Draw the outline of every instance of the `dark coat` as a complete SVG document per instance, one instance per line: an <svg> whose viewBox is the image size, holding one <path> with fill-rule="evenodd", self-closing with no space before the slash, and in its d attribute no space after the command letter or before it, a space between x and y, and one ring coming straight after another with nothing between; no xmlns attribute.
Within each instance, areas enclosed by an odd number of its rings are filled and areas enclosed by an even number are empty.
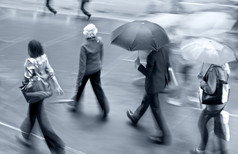
<svg viewBox="0 0 238 154"><path fill-rule="evenodd" d="M147 57L147 63L146 68L142 65L139 66L138 69L140 72L146 76L145 83L145 89L148 94L154 94L163 91L166 86L170 81L170 78L168 68L170 67L169 58L169 50L167 47L163 47L157 51L152 51Z"/></svg>

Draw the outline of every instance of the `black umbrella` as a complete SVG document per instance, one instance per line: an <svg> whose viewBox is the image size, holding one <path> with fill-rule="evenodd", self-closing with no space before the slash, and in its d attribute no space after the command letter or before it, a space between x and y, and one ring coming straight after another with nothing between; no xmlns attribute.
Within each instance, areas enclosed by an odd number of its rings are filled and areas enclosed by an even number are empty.
<svg viewBox="0 0 238 154"><path fill-rule="evenodd" d="M117 45L130 51L141 50L157 50L161 48L163 46L169 43L169 39L167 35L165 30L160 26L159 25L145 20L144 21L140 21L136 21L130 22L123 25L119 27L112 32L111 41L111 43Z"/></svg>

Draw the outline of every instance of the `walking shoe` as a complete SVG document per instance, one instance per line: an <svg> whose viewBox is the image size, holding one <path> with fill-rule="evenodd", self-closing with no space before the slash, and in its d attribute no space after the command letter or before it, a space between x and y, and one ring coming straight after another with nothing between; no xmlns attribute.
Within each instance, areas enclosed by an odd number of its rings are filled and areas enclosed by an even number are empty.
<svg viewBox="0 0 238 154"><path fill-rule="evenodd" d="M90 20L91 16L91 15L92 14L88 15L88 19L86 20Z"/></svg>
<svg viewBox="0 0 238 154"><path fill-rule="evenodd" d="M150 141L154 142L153 143L166 145L170 145L171 143L171 139L170 138L166 138L162 136L149 136Z"/></svg>
<svg viewBox="0 0 238 154"><path fill-rule="evenodd" d="M32 146L32 143L30 139L26 139L25 136L24 138L22 134L17 134L19 135L16 135L17 140L21 143L27 146Z"/></svg>
<svg viewBox="0 0 238 154"><path fill-rule="evenodd" d="M127 110L127 116L131 121L133 124L134 125L136 125L138 121L134 118L133 113L131 110Z"/></svg>
<svg viewBox="0 0 238 154"><path fill-rule="evenodd" d="M76 103L74 99L70 99L67 103L68 110L72 112L77 112L77 107L75 105Z"/></svg>
<svg viewBox="0 0 238 154"><path fill-rule="evenodd" d="M196 149L190 150L190 154L205 154L205 150L199 150L198 148L194 148Z"/></svg>

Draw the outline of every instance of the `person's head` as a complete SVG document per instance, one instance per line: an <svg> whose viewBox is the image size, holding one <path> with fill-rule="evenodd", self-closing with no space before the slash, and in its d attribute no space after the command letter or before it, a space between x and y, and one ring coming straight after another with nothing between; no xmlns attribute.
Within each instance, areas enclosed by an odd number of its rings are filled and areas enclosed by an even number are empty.
<svg viewBox="0 0 238 154"><path fill-rule="evenodd" d="M28 44L28 53L31 58L36 58L44 54L43 48L40 42L36 40L31 40Z"/></svg>
<svg viewBox="0 0 238 154"><path fill-rule="evenodd" d="M94 24L88 24L88 25L84 27L83 32L83 33L86 38L91 38L96 37L96 35L98 31L98 30Z"/></svg>

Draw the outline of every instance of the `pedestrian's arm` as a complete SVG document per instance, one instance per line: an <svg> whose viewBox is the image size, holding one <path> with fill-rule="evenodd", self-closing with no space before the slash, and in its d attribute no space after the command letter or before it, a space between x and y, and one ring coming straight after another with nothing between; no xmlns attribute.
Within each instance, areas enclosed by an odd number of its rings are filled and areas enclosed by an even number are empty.
<svg viewBox="0 0 238 154"><path fill-rule="evenodd" d="M98 44L99 42L101 46L99 47L101 47L100 52L100 58L101 62L103 62L104 50L103 41L102 43L102 38L100 37L96 38L98 39Z"/></svg>
<svg viewBox="0 0 238 154"><path fill-rule="evenodd" d="M86 59L87 61L86 55L86 51L84 47L82 45L80 53L79 68L77 80L77 86L80 86L83 78L85 74L86 70Z"/></svg>
<svg viewBox="0 0 238 154"><path fill-rule="evenodd" d="M100 52L101 52L100 54L100 58L102 64L103 62L104 50L103 44L102 44Z"/></svg>
<svg viewBox="0 0 238 154"><path fill-rule="evenodd" d="M46 72L49 73L45 76L41 76L43 75L40 76L45 79L49 79L53 82L50 83L52 83L54 88L58 94L62 95L63 93L63 91L59 83L58 82L58 81L55 75L54 71L49 62L47 56L46 58Z"/></svg>
<svg viewBox="0 0 238 154"><path fill-rule="evenodd" d="M148 75L149 77L151 73L152 73L154 65L154 60L151 55L148 55L147 60L146 68L141 64L139 65L138 70L147 77Z"/></svg>
<svg viewBox="0 0 238 154"><path fill-rule="evenodd" d="M216 90L217 76L215 69L213 69L213 70L208 72L208 80L207 82L203 81L201 81L200 86L204 91L205 92L208 94L214 94L215 90Z"/></svg>
<svg viewBox="0 0 238 154"><path fill-rule="evenodd" d="M24 76L26 79L30 79L32 77L33 73L33 70L36 68L34 66L29 59L30 58L27 58L24 64Z"/></svg>

